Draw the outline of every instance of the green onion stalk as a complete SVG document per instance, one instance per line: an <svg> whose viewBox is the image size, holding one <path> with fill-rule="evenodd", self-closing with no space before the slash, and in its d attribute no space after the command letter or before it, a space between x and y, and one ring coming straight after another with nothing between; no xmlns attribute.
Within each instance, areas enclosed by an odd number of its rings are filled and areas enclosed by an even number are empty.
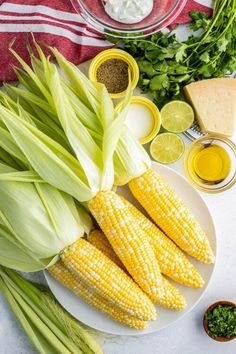
<svg viewBox="0 0 236 354"><path fill-rule="evenodd" d="M103 351L91 333L65 310L62 307L56 300L51 292L46 286L34 283L24 278L14 271L0 266L0 289L8 304L23 329L39 353L44 354L102 354Z"/></svg>

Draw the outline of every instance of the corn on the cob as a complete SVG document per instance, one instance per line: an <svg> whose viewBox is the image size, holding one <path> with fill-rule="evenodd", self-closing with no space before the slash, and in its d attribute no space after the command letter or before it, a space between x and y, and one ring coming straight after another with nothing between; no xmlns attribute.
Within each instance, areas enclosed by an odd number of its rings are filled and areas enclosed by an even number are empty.
<svg viewBox="0 0 236 354"><path fill-rule="evenodd" d="M170 309L179 311L184 309L186 305L186 303L185 299L178 289L173 285L163 276L162 275L162 280L163 298L159 301L159 305Z"/></svg>
<svg viewBox="0 0 236 354"><path fill-rule="evenodd" d="M80 239L70 246L61 254L61 258L65 266L76 276L77 276L84 281L98 294L108 300L116 306L131 315L143 320L154 320L156 317L156 313L155 308L151 301L133 281L131 278L106 256L87 241L83 239Z"/></svg>
<svg viewBox="0 0 236 354"><path fill-rule="evenodd" d="M182 310L185 306L185 300L178 290L163 277L162 278L163 298L164 299L159 301L159 305L170 308L171 309L178 310ZM112 247L106 237L101 231L97 230L95 230L99 235L99 246L101 251L104 252L110 259L109 254L110 254L114 255L114 251ZM117 256L112 260L118 265L121 263L118 257ZM94 246L96 247L95 243ZM101 249L102 247L103 251Z"/></svg>
<svg viewBox="0 0 236 354"><path fill-rule="evenodd" d="M214 262L214 255L210 246L208 239L195 218L183 202L176 194L172 188L158 175L153 170L148 169L143 175L134 179L129 182L129 186L132 193L153 219L161 228L179 247L198 260L206 263L210 263Z"/></svg>
<svg viewBox="0 0 236 354"><path fill-rule="evenodd" d="M95 229L96 230L92 230L87 237L87 240L94 246L98 249L115 263L122 269L125 271L126 271L125 267L124 266L114 251L109 242L107 238L102 231Z"/></svg>
<svg viewBox="0 0 236 354"><path fill-rule="evenodd" d="M178 247L155 225L134 206L130 203L128 201L124 200L129 206L131 212L135 219L134 223L140 226L146 233L148 235L150 244L153 249L159 264L161 272L169 277L175 281L186 286L194 287L199 288L203 287L204 281L199 272Z"/></svg>
<svg viewBox="0 0 236 354"><path fill-rule="evenodd" d="M186 286L197 288L203 287L204 281L197 269L177 246L154 224L136 208L130 203L126 201L129 205L130 211L135 219L133 224L139 225L148 236L149 238L149 242L154 251L156 258L158 261L160 268L162 274L166 275L175 281ZM91 243L101 251L120 267L125 268L115 253L104 233L99 230L93 230L88 237L88 241Z"/></svg>
<svg viewBox="0 0 236 354"><path fill-rule="evenodd" d="M162 277L158 264L155 258L154 252L150 246L147 236L139 227L135 229L132 220L132 216L129 212L128 207L118 195L113 192L104 192L98 194L89 204L89 208L107 237L114 250L122 262L133 278L148 295L152 301L162 306L174 309L179 309L184 307L185 301L183 297L175 287Z"/></svg>
<svg viewBox="0 0 236 354"><path fill-rule="evenodd" d="M170 308L171 309L180 310L184 308L185 306L185 300L178 290L163 277L162 278L163 298L164 299L159 301L159 305ZM102 232L98 230L94 230L93 232L95 233L94 237L95 241L93 245L96 247L96 237L99 237L99 244L100 250L116 263L119 267L120 262L119 258L115 254L113 249L106 237ZM112 255L113 259L109 257L110 253ZM89 236L88 239L89 241ZM124 268L123 264L122 265Z"/></svg>
<svg viewBox="0 0 236 354"><path fill-rule="evenodd" d="M132 223L132 218L127 208L117 194L111 191L107 191L105 192L99 192L89 203L89 208L99 225L111 244L114 250L130 274L142 289L144 291L152 298L156 296L158 301L159 291L162 282L160 270L153 251L150 246L147 238L142 230L138 229L134 229L134 225Z"/></svg>
<svg viewBox="0 0 236 354"><path fill-rule="evenodd" d="M77 277L75 276L65 267L63 263L59 259L59 261L48 269L49 273L62 284L88 303L115 320L123 324L131 327L137 329L143 329L147 326L147 322L140 320L136 317L132 316L116 307L113 303L109 303L109 300L104 299L103 297L95 293L87 284Z"/></svg>

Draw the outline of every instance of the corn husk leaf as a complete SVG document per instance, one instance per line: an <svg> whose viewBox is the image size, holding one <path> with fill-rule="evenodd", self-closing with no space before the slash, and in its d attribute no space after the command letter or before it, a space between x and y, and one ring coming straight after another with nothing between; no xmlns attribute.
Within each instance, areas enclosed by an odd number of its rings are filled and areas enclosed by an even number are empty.
<svg viewBox="0 0 236 354"><path fill-rule="evenodd" d="M62 130L53 122L52 121L49 125L36 118L21 107L21 106L18 101L16 105L14 112L19 114L20 118L21 118L32 125L38 128L39 130L50 138L54 140L70 152L73 153L73 151L65 135L64 135Z"/></svg>
<svg viewBox="0 0 236 354"><path fill-rule="evenodd" d="M19 102L23 109L34 116L36 116L45 123L47 123L50 127L52 123L53 124L58 126L58 120L50 106L46 101L39 96L35 95L33 91L28 91L22 88L13 86L6 83L3 87L7 93L7 97L16 103ZM6 99L6 95L4 93L0 91L0 99L4 95ZM38 100L38 96L40 98L40 100Z"/></svg>
<svg viewBox="0 0 236 354"><path fill-rule="evenodd" d="M34 257L25 251L9 240L10 236L5 234L11 232L5 228L0 224L0 264L7 267L12 269L16 269L23 272L33 272L45 269L58 258L51 257L47 259L41 259L36 256Z"/></svg>
<svg viewBox="0 0 236 354"><path fill-rule="evenodd" d="M152 163L148 154L133 135L128 127L124 127L122 132L114 154L115 178L115 184L119 185L123 185L127 183L132 179L143 174ZM75 81L73 75L79 70L61 56L56 49L51 49L62 69L64 69L66 73L71 80L72 87L76 92L77 96L81 99L81 90L75 90L79 87L83 86L81 82L78 84L80 77L78 76ZM127 108L129 104L132 92L128 87L121 112L125 116L127 113ZM99 86L97 86L97 92L95 95L93 87L93 96L96 97L97 103L99 100ZM107 117L114 120L118 116L107 115L103 113L103 117ZM97 132L101 135L96 139L99 141L104 130L100 128ZM109 106L109 102L105 101L106 103L104 110ZM104 127L102 118L100 121L102 127ZM84 82L89 80L85 77L83 77ZM113 137L112 132L107 135ZM85 126L86 122L84 122Z"/></svg>
<svg viewBox="0 0 236 354"><path fill-rule="evenodd" d="M28 335L32 342L40 353L45 354L49 352L53 354L61 353L64 354L70 354L77 349L73 345L73 344L70 345L69 340L63 336L63 335L53 323L47 318L42 310L34 304L29 296L25 295L17 285L8 278L4 272L0 271L1 277L1 287L4 295L17 318ZM49 323L52 328L51 331L48 327ZM74 349L72 351L67 348L69 347ZM83 354L78 349L77 348L79 354ZM63 344L63 339L67 343Z"/></svg>
<svg viewBox="0 0 236 354"><path fill-rule="evenodd" d="M9 154L14 157L19 161L20 161L21 165L22 166L26 167L30 165L29 164L23 153L21 151L17 145L15 141L9 132L6 128L7 127L1 127L1 120L0 123L0 147L5 150Z"/></svg>
<svg viewBox="0 0 236 354"><path fill-rule="evenodd" d="M0 277L0 287L2 292L14 314L21 325L21 326L39 353L44 354L50 350L52 354L54 354L51 347L47 344L42 336L41 331L37 332L36 328L33 323L28 316L28 314L23 310L22 301L21 302L21 307L20 304L16 300L8 287ZM39 321L38 324L40 323Z"/></svg>
<svg viewBox="0 0 236 354"><path fill-rule="evenodd" d="M103 156L103 173L101 183L101 189L105 189L109 186L112 186L114 179L114 169L112 157L121 133L122 132L125 119L127 112L126 108L129 103L131 95L131 87L128 87L123 109L119 115L115 113L113 103L107 91L103 85L99 84L93 84L82 74L78 70L74 65L70 63L55 49L51 49L57 60L59 65L66 73L78 95L80 100L83 100L87 105L87 101L91 102L90 106L96 113L96 119L100 119L100 127L97 132L103 134L102 146ZM88 128L86 121L82 122ZM90 120L95 118L94 116L90 116ZM80 116L77 117L81 120Z"/></svg>
<svg viewBox="0 0 236 354"><path fill-rule="evenodd" d="M31 68L12 48L10 48L11 53L12 53L22 66L23 68L29 75L40 90L48 102L48 103L52 105L51 98L51 96L47 89L42 83L40 79L34 72Z"/></svg>
<svg viewBox="0 0 236 354"><path fill-rule="evenodd" d="M86 128L91 136L100 147L101 145L101 140L102 140L101 136L102 135L98 133L99 129L101 134L101 127L98 118L95 113L84 104L80 95L80 100L75 91L68 81L60 74L60 84L68 98L72 108L73 108L74 112L79 119ZM50 63L46 58L43 53L40 47L35 43L36 47L42 61L38 60L35 56L31 54L31 59L32 65L35 71L40 77L44 84L50 89L48 85L48 79L46 79L46 73L48 72L49 68L53 71L54 64ZM90 83L86 78L87 82L81 83L81 85L85 90L84 85ZM31 91L34 89L31 87ZM62 130L62 134L64 133Z"/></svg>
<svg viewBox="0 0 236 354"><path fill-rule="evenodd" d="M41 132L35 127L21 119L21 118L0 105L0 110L1 118L8 128L18 145L25 155L33 168L44 180L71 195L80 201L86 201L91 199L96 193L98 189L92 190L88 187L86 178L79 162L60 145Z"/></svg>
<svg viewBox="0 0 236 354"><path fill-rule="evenodd" d="M142 175L151 165L151 161L149 156L145 149L140 144L129 129L130 128L126 128L122 133L114 155L115 177L115 184L119 186L125 185L132 179Z"/></svg>
<svg viewBox="0 0 236 354"><path fill-rule="evenodd" d="M82 167L86 171L86 175L89 185L92 189L97 188L98 184L97 184L100 179L102 167L102 153L90 135L88 131L84 126L77 118L75 113L62 87L56 67L50 65L48 68L47 75L49 82L50 89L61 125L77 157Z"/></svg>
<svg viewBox="0 0 236 354"><path fill-rule="evenodd" d="M19 175L22 173L4 164L0 164L0 219L1 233L6 239L31 257L42 263L44 259L47 265L67 246L73 243L80 237L84 235L84 231L83 224L88 232L91 227L91 220L87 214L87 219L82 215L83 222L80 221L77 207L72 197L45 183L30 183L25 176L27 171L22 171L23 178ZM12 262L17 258L16 248L9 248L7 259ZM22 262L22 254L19 254L20 258L19 263L10 263L16 269ZM4 264L10 266L5 259ZM16 173L19 177L17 181ZM14 175L14 180L10 177ZM27 271L32 271L31 268ZM12 251L12 258L10 256Z"/></svg>
<svg viewBox="0 0 236 354"><path fill-rule="evenodd" d="M55 116L54 111L48 103L48 102L41 98L37 96L37 95L30 91L26 91L25 89L18 87L12 86L8 84L6 84L5 83L4 88L9 96L12 98L15 96L18 97L20 97L29 102L31 102L50 114L50 115L57 123L57 120Z"/></svg>
<svg viewBox="0 0 236 354"><path fill-rule="evenodd" d="M60 75L60 83L70 102L74 110L76 115L78 115L81 121L88 129L92 136L96 136L95 133L99 130L100 126L96 116L83 102L83 101L76 96L76 93L71 86L68 81L66 81L64 77ZM45 56L43 52L35 41L35 45L39 54L41 61L31 54L31 60L32 66L37 74L41 79L44 85L46 85L50 90L47 73L50 68L52 72L53 70L54 64L50 63L48 59ZM34 92L34 81L30 78L32 85L27 84L27 90ZM84 85L80 84L85 90ZM24 80L27 81L27 79Z"/></svg>
<svg viewBox="0 0 236 354"><path fill-rule="evenodd" d="M19 81L19 83L25 87L28 91L33 92L37 95L43 99L45 98L38 86L36 85L34 81L27 72L19 68L15 68L15 72Z"/></svg>
<svg viewBox="0 0 236 354"><path fill-rule="evenodd" d="M66 93L69 100L75 113L82 123L87 127L91 134L93 133L101 132L101 128L97 117L95 113L94 113L86 106L83 103L76 95L69 85L65 83L63 83L62 82L65 93Z"/></svg>
<svg viewBox="0 0 236 354"><path fill-rule="evenodd" d="M77 90L80 94L80 98L85 105L91 110L95 112L98 117L100 113L100 108L98 102L99 98L93 84L90 81L89 83L87 78L76 66L65 59L56 48L49 47L56 58L56 60L60 67L64 72L75 89L77 93Z"/></svg>
<svg viewBox="0 0 236 354"><path fill-rule="evenodd" d="M18 172L4 173L0 172L2 173L0 175L0 181L5 181L5 180L13 182L24 182L31 183L29 182L36 183L47 183L43 180L42 180L40 176L39 177L35 171L16 171ZM0 168L0 169L2 172L2 168ZM1 166L1 162L0 164Z"/></svg>
<svg viewBox="0 0 236 354"><path fill-rule="evenodd" d="M49 291L47 287L41 286L28 281L16 273L8 269L0 269L0 286L8 302L20 323L32 342L39 351L45 354L55 354L59 353L64 354L77 354L81 353L86 354L102 354L102 349L90 333L84 327L62 308Z"/></svg>
<svg viewBox="0 0 236 354"><path fill-rule="evenodd" d="M18 170L19 170L24 166L21 166L21 164L18 160L14 158L7 152L1 147L0 148L0 163L4 163Z"/></svg>
<svg viewBox="0 0 236 354"><path fill-rule="evenodd" d="M47 135L56 141L68 150L73 153L73 151L65 135L59 126L40 108L36 105L32 104L24 104L25 108L22 105L22 101L19 97L15 97L15 101L7 95L1 92L2 104L3 102L4 106L13 112L19 114L21 118L29 122L40 130Z"/></svg>
<svg viewBox="0 0 236 354"><path fill-rule="evenodd" d="M96 139L94 130L91 136L90 131L96 126L90 127L84 126L85 122L81 122L81 112L75 111L72 105L65 87L70 88L61 77L58 73L56 66L50 63L48 58L45 57L40 47L35 44L41 59L41 64L32 56L33 66L37 67L36 73L20 60L18 55L13 52L16 57L23 66L27 73L44 95L47 100L40 103L41 108L45 109L45 103L49 103L51 109L56 111L56 115L65 134L77 158L80 170L78 168L80 186L78 183L80 197L76 192L73 183L68 184L71 174L66 176L66 169L68 160L63 159L63 168L58 168L59 162L58 156L62 152L56 153L56 147L50 138L34 127L31 122L27 122L23 115L24 124L19 118L16 123L16 118L13 114L12 120L7 114L2 118L4 122L31 164L34 170L44 179L56 187L70 194L79 201L82 202L91 200L99 190L106 190L112 188L114 181L114 176L113 155L123 127L125 118L125 108L120 114L115 113L112 101L106 89L101 85L96 85L92 83L74 66L53 49L52 50L61 66L65 71L69 79L73 84L74 89L76 84L77 86L73 93L79 88L81 90L79 98L92 111L93 117L92 124L100 124L103 129L101 140ZM48 168L42 168L42 161L41 156L47 159ZM55 174L50 173L49 167L59 173L60 178ZM39 97L30 103L39 104ZM40 156L36 161L36 150ZM99 122L94 120L95 114ZM23 81L27 81L26 76ZM24 92L23 97L27 97ZM89 113L87 109L85 113ZM83 106L81 108L83 112Z"/></svg>
<svg viewBox="0 0 236 354"><path fill-rule="evenodd" d="M79 214L80 220L80 224L84 230L84 232L88 235L93 228L94 227L93 224L92 220L89 214L88 213L87 209L80 204L75 200L74 200L77 211L75 214L75 217L77 217L77 213ZM71 212L73 213L73 211L71 208Z"/></svg>
<svg viewBox="0 0 236 354"><path fill-rule="evenodd" d="M123 185L127 183L132 179L144 173L151 163L150 159L147 153L137 140L126 126L121 135L114 154L115 176L115 183L118 185ZM77 75L76 74L78 70L74 65L70 63L55 49L51 49L57 60L60 66L65 72L71 81L72 87L81 100L82 95L88 97L88 92L82 91L84 86L82 82L90 81L84 76L82 81L81 76ZM130 100L131 90L128 88L121 112L124 111L124 117L127 113L127 108ZM99 86L97 86L97 92L95 93L94 89L89 86L91 95L95 96L97 103L99 100ZM109 110L110 103L104 99L104 111ZM103 113L103 117L107 117L109 119L115 119L114 115L107 115ZM101 127L97 131L101 136L103 133ZM100 122L103 128L104 126L102 119ZM109 132L108 137L113 135ZM93 119L92 115L89 119ZM87 126L86 122L82 122ZM98 141L99 137L97 137Z"/></svg>

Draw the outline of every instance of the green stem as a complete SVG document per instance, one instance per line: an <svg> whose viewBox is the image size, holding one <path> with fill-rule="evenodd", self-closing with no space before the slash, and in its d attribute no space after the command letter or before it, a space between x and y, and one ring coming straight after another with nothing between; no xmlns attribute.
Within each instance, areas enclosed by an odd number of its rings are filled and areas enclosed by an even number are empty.
<svg viewBox="0 0 236 354"><path fill-rule="evenodd" d="M199 56L203 53L207 51L208 52L215 44L216 43L227 33L230 28L236 17L236 8L234 12L233 13L233 17L232 15L227 25L224 29L225 30L221 31L219 36L211 43L205 48L201 51L200 50L198 54ZM191 64L191 65L196 67L197 63L197 61ZM223 54L221 53L219 53L219 56ZM235 0L234 1L235 3Z"/></svg>
<svg viewBox="0 0 236 354"><path fill-rule="evenodd" d="M34 284L28 281L19 275L15 272L9 269L5 268L4 271L10 280L26 294L27 294L27 297L31 299L37 308L41 309L45 315L48 319L47 324L50 320L69 340L77 349L76 354L80 348L83 353L90 354L102 354L102 350L100 346L90 333L76 320L61 307L54 298L52 294L48 290L48 288L38 284ZM60 338L62 337L60 334ZM0 273L1 275L1 268Z"/></svg>
<svg viewBox="0 0 236 354"><path fill-rule="evenodd" d="M22 304L24 305L24 309L27 309L26 313L31 314L30 317L38 328L36 320L35 322L35 317L40 318L40 330L43 330L43 333L52 345L56 344L60 346L63 345L65 353L80 353L79 349L75 346L61 330L58 325L58 323L56 324L48 316L50 312L48 309L47 315L43 312L42 307L42 302L39 303L37 299L32 295L33 293L29 291L29 295L27 294L20 288L8 277L6 273L0 270L0 273L3 279L11 288L11 291L19 303L22 298ZM52 342L51 338L55 339ZM62 354L63 352L58 351ZM36 303L33 301L37 301Z"/></svg>
<svg viewBox="0 0 236 354"><path fill-rule="evenodd" d="M192 56L193 55L208 36L216 24L218 20L221 15L221 13L223 10L227 2L227 0L223 0L223 1L220 8L215 16L215 17L212 18L212 21L209 27L205 33L204 32L200 38L200 41L192 44L194 45L189 45L189 48L195 46L196 44L196 46L189 56L185 59L183 63L189 62L189 61Z"/></svg>
<svg viewBox="0 0 236 354"><path fill-rule="evenodd" d="M1 290L12 311L16 317L25 332L39 353L46 354L45 349L29 322L21 308L4 282L0 277L1 286Z"/></svg>

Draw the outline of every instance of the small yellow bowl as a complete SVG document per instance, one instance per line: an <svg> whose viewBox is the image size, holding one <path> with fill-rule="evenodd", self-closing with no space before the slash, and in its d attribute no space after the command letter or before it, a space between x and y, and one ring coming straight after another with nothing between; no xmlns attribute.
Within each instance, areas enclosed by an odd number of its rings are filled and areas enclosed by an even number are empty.
<svg viewBox="0 0 236 354"><path fill-rule="evenodd" d="M119 59L124 61L128 64L131 74L131 80L132 78L131 85L133 90L137 85L139 77L139 69L137 64L134 58L129 54L122 50L118 49L109 49L104 51L103 51L96 56L95 56L90 65L88 76L89 74L89 79L94 82L98 82L97 79L97 71L101 64L102 64L106 61L112 59ZM122 92L118 93L110 93L111 98L115 99L125 96L125 91Z"/></svg>
<svg viewBox="0 0 236 354"><path fill-rule="evenodd" d="M144 136L143 138L139 138L139 141L142 145L147 143L151 141L158 133L160 129L161 125L161 116L159 111L156 105L150 100L145 97L141 96L132 96L130 104L134 103L142 105L148 109L151 113L152 118L153 120L153 124L151 129L148 135ZM115 107L118 112L121 108L123 103L123 99ZM134 124L138 121L135 120L135 116L133 120ZM128 127L132 130L132 125Z"/></svg>

